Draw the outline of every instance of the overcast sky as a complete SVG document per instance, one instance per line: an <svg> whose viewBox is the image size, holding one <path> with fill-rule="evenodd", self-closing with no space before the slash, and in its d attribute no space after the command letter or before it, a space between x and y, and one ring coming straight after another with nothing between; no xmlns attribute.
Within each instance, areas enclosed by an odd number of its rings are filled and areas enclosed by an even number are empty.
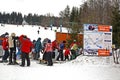
<svg viewBox="0 0 120 80"><path fill-rule="evenodd" d="M56 16L58 16L60 11L62 11L67 7L65 6L69 5L71 9L73 6L80 7L80 5L85 1L83 0L0 0L0 12L10 12L10 13L14 11L17 12L21 12L23 14L33 13L33 14L35 13L41 15L48 14L46 13L51 13L55 15Z"/></svg>

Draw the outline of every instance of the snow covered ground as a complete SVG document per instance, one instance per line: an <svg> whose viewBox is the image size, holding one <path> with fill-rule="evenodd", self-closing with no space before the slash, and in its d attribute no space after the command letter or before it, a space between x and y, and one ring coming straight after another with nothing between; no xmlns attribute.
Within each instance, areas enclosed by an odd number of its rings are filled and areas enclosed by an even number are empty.
<svg viewBox="0 0 120 80"><path fill-rule="evenodd" d="M120 64L114 64L112 56L106 57L89 56L85 56L81 55L77 57L77 59L68 62L62 63L54 63L54 65L53 66L49 66L38 64L36 61L32 60L31 61L31 66L29 67L21 67L18 65L5 65L8 63L0 63L0 80L120 80ZM34 27L30 26L27 25L23 27L22 26L14 27L17 25L5 25L5 27L1 26L0 27L0 35L6 32L12 33L10 32L15 32L18 36L22 34L25 34L32 39L36 39L36 38L40 37L43 39L47 37L51 39L52 40L56 39L55 38L54 29L53 31L49 30L51 29L45 30L41 27L40 28L40 34L38 35L37 33L38 27ZM46 34L41 34L44 32ZM53 35L50 35L51 34Z"/></svg>
<svg viewBox="0 0 120 80"><path fill-rule="evenodd" d="M31 66L29 67L21 67L17 65L8 65L1 63L0 66L0 80L44 80L42 79L47 80L66 80L64 79L69 80L120 80L120 65L113 64L112 57L108 57L108 59L105 57L96 57L84 56L80 55L82 56L77 57L77 59L69 62L63 63L54 63L54 66L48 66L39 64L38 65L36 61L31 61Z"/></svg>

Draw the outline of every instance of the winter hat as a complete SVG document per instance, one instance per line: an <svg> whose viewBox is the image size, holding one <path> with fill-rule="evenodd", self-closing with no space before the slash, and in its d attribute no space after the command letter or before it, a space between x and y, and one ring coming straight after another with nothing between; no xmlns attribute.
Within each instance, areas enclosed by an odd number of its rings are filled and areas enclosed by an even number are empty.
<svg viewBox="0 0 120 80"><path fill-rule="evenodd" d="M7 33L6 31L5 35L9 35L8 31Z"/></svg>
<svg viewBox="0 0 120 80"><path fill-rule="evenodd" d="M51 43L51 40L48 40L48 43Z"/></svg>
<svg viewBox="0 0 120 80"><path fill-rule="evenodd" d="M4 37L9 37L9 33L6 32L4 35L6 36Z"/></svg>
<svg viewBox="0 0 120 80"><path fill-rule="evenodd" d="M38 38L38 40L41 40L41 38Z"/></svg>
<svg viewBox="0 0 120 80"><path fill-rule="evenodd" d="M66 43L66 41L63 41L63 43Z"/></svg>
<svg viewBox="0 0 120 80"><path fill-rule="evenodd" d="M24 38L27 38L27 35L24 35Z"/></svg>
<svg viewBox="0 0 120 80"><path fill-rule="evenodd" d="M15 36L16 34L15 33L11 33L11 36Z"/></svg>

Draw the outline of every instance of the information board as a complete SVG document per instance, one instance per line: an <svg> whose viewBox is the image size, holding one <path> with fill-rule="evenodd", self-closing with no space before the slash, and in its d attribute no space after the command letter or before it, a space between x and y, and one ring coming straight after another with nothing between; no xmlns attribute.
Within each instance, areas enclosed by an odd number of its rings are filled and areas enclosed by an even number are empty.
<svg viewBox="0 0 120 80"><path fill-rule="evenodd" d="M111 49L112 43L112 26L107 25L103 25L91 24L86 24L82 25L84 26L84 39L83 37L84 42L83 40L84 46L83 44L84 51L84 55L94 55L103 56L107 56L111 55L112 51L112 47Z"/></svg>

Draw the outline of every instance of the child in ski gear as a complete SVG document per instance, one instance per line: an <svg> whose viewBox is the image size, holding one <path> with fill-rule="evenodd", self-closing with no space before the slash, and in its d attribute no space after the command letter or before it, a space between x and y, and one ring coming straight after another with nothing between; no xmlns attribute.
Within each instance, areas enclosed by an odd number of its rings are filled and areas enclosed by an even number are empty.
<svg viewBox="0 0 120 80"><path fill-rule="evenodd" d="M65 58L65 62L67 58L69 61L70 49L67 47L65 50L64 54Z"/></svg>

